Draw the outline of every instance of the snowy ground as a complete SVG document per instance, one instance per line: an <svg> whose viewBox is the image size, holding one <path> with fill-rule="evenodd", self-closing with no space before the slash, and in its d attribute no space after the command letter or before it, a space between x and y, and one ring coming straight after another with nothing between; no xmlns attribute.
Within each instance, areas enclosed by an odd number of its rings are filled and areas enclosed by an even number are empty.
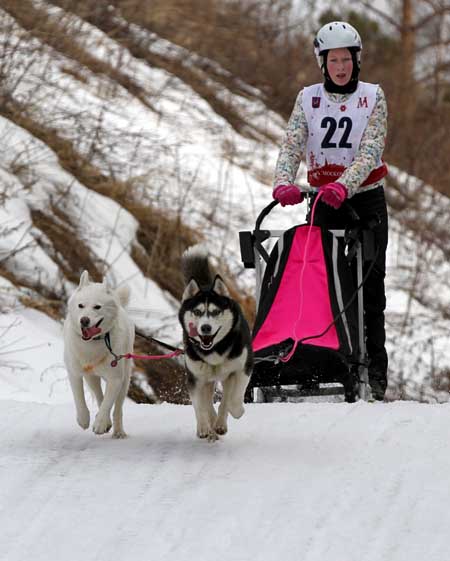
<svg viewBox="0 0 450 561"><path fill-rule="evenodd" d="M161 405L140 407L128 401L125 413L125 425L130 437L123 442L81 431L75 424L72 405L53 405L1 401L0 470L0 560L5 561L47 561L51 559L68 561L165 560L288 561L443 561L448 559L448 529L450 522L450 453L447 449L450 405L428 405L413 403L371 404L251 404L242 420L230 422L230 433L214 445L195 438L193 412L190 406Z"/></svg>

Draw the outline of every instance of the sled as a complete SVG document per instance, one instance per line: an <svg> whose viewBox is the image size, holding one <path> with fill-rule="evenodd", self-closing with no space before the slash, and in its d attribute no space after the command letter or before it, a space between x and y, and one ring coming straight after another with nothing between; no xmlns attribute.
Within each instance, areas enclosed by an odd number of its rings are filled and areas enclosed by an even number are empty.
<svg viewBox="0 0 450 561"><path fill-rule="evenodd" d="M351 206L347 205L352 218L347 230L331 230L308 224L297 225L285 231L261 229L262 221L279 202L273 200L258 216L254 230L240 232L241 259L246 268L254 268L256 276L256 316L253 332L253 345L255 364L245 399L250 402L324 400L353 401L370 398L370 387L368 383L368 363L364 333L363 284L371 269L370 262L376 258L373 237L370 228L363 228ZM366 273L363 277L363 264L366 263Z"/></svg>

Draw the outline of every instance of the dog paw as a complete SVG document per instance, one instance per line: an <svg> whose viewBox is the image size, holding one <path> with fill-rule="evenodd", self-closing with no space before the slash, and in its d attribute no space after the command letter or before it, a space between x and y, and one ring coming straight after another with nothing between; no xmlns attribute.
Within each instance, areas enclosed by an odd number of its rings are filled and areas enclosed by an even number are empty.
<svg viewBox="0 0 450 561"><path fill-rule="evenodd" d="M219 441L219 435L214 431L216 430L211 430L208 435L207 437L207 441L210 442L216 442L218 439Z"/></svg>
<svg viewBox="0 0 450 561"><path fill-rule="evenodd" d="M214 442L214 441L218 440L219 437L215 431L215 430L209 427L198 427L197 432L197 436L202 439L206 439L210 442Z"/></svg>
<svg viewBox="0 0 450 561"><path fill-rule="evenodd" d="M85 430L89 427L90 421L90 414L88 410L86 408L86 411L77 415L77 422L81 428Z"/></svg>
<svg viewBox="0 0 450 561"><path fill-rule="evenodd" d="M123 439L127 438L127 435L123 429L119 430L114 430L113 435L112 433L112 438L117 439Z"/></svg>
<svg viewBox="0 0 450 561"><path fill-rule="evenodd" d="M207 438L210 431L210 429L204 429L198 428L197 430L197 434L198 438L202 439Z"/></svg>
<svg viewBox="0 0 450 561"><path fill-rule="evenodd" d="M93 427L93 432L96 434L103 434L109 432L112 426L111 420L109 418L105 418L99 417L97 414Z"/></svg>
<svg viewBox="0 0 450 561"><path fill-rule="evenodd" d="M239 402L240 403L231 403L228 408L230 413L235 419L239 419L240 418L244 415L245 411L243 404Z"/></svg>
<svg viewBox="0 0 450 561"><path fill-rule="evenodd" d="M215 425L214 429L217 435L225 435L227 432L228 431L227 424L224 420L223 422L216 422Z"/></svg>

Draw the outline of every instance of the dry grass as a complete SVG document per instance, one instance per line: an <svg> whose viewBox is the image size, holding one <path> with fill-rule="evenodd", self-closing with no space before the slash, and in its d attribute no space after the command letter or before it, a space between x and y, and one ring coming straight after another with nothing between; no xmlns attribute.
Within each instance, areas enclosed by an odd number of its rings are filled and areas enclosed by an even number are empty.
<svg viewBox="0 0 450 561"><path fill-rule="evenodd" d="M65 67L64 71L84 83L86 79L81 70L86 68L94 74L110 78L112 84L116 84L124 88L150 109L155 110L150 101L150 93L136 83L130 76L121 71L118 61L114 64L110 64L96 57L83 47L79 40L79 36L81 32L81 26L75 26L73 20L63 16L59 18L50 18L45 10L41 9L29 0L1 0L0 5L7 12L26 30L33 36L78 64L80 70Z"/></svg>
<svg viewBox="0 0 450 561"><path fill-rule="evenodd" d="M134 252L138 266L141 266L143 273L159 283L175 297L180 298L182 291L182 282L180 272L180 257L185 248L195 243L201 237L178 219L167 216L160 210L134 200L132 183L118 181L107 176L76 151L72 143L60 135L57 131L38 122L27 113L26 109L10 99L0 107L0 114L24 128L51 148L57 155L61 166L87 188L113 199L131 213L139 223L137 237L142 249ZM48 230L55 243L57 236L53 235L55 228L62 228L61 221L51 225L43 220L43 215L35 215L41 219L42 227ZM79 263L77 251L70 254L76 260L73 264L76 272ZM83 249L83 255L87 258L87 253ZM93 275L97 271L93 266Z"/></svg>
<svg viewBox="0 0 450 561"><path fill-rule="evenodd" d="M239 0L156 0L144 5L138 0L114 0L112 3L126 19L194 52L218 62L231 73L224 82L229 90L238 92L235 88L239 78L260 90L268 107L289 118L298 91L305 85L320 81L321 76L312 53L312 38L305 33L300 22L292 29L288 1ZM432 185L442 193L450 197L450 168L445 164L450 148L450 138L447 132L450 128L450 85L448 77L442 76L442 92L447 87L447 94L436 98L433 80L416 83L414 99L406 105L404 86L400 78L404 64L397 38L383 35L383 28L379 29L376 23L353 12L338 14L330 11L325 20L346 18L363 31L365 42L361 79L381 84L386 93L389 107L389 131L385 155L385 159ZM189 82L189 78L181 67L173 66L167 69ZM199 88L197 92L211 102L211 94ZM99 5L95 21L101 21L104 16ZM211 103L214 109L234 122L232 114L227 115ZM233 123L237 130L245 131L245 125ZM154 60L149 62L158 66L164 62ZM407 107L414 109L406 114ZM430 61L430 72L434 64Z"/></svg>
<svg viewBox="0 0 450 561"><path fill-rule="evenodd" d="M76 14L98 28L128 49L133 56L146 62L151 66L161 68L176 76L191 87L198 95L205 99L216 113L226 119L229 124L242 135L253 139L272 138L269 132L244 118L235 108L233 101L229 102L224 98L222 85L232 92L237 93L245 97L254 98L247 88L243 88L241 82L236 76L217 71L216 65L205 58L200 62L193 59L189 61L186 55L178 56L174 53L166 54L149 50L151 39L145 40L137 36L130 29L126 20L140 27L145 26L145 15L151 13L173 13L170 5L166 6L159 2L143 6L141 2L128 3L121 7L121 14L127 18L122 22L115 18L115 14L109 7L113 4L91 0L74 3L70 0L54 0L53 3ZM190 18L179 20L180 25L185 30ZM183 18L186 13L182 11L175 11L178 17ZM208 48L199 54L209 58ZM147 30L159 32L159 27L155 29L148 25ZM163 32L161 36L172 40L172 37ZM204 6L196 10L200 14L204 10ZM197 32L200 36L203 32L198 28ZM187 46L181 42L177 42L182 46Z"/></svg>
<svg viewBox="0 0 450 561"><path fill-rule="evenodd" d="M184 368L180 366L177 360L163 359L150 361L140 360L136 360L136 365L145 373L149 383L160 402L166 402L182 404L186 404L190 403L186 385ZM162 348L155 344L148 341L137 334L135 348L137 353L155 355L159 355L167 353L167 349Z"/></svg>
<svg viewBox="0 0 450 561"><path fill-rule="evenodd" d="M180 404L186 404L190 403L188 392L186 387L184 367L183 369L176 360L166 359L159 360L135 360L135 368L143 375L147 382L151 387L155 395L150 397L140 386L137 380L132 380L128 396L138 403L155 403L166 402ZM135 343L135 353L139 354L160 355L168 353L167 349L161 348L148 340L148 338L137 333Z"/></svg>
<svg viewBox="0 0 450 561"><path fill-rule="evenodd" d="M138 238L141 242L139 252L135 251L136 261L142 268L143 274L150 277L179 299L183 289L180 268L180 257L183 250L201 237L178 220L166 216L160 211L135 201L129 184L113 180L103 174L76 151L70 141L61 137L56 130L49 128L33 119L24 108L9 100L0 107L0 114L24 128L41 140L55 152L62 167L88 188L115 200L139 220ZM36 209L31 211L34 226L40 234L36 234L35 239L60 268L62 275L74 283L78 283L80 271L87 268L95 280L100 280L102 275L101 266L82 241L79 233L67 214L57 205L51 205L48 214ZM168 360L154 365L138 364L145 372L159 400L164 401L186 402L183 371L176 361ZM65 295L54 293L44 285L33 283L6 269L6 261L0 273L18 288L31 289L21 299L23 304L44 312L54 319L61 319L65 311ZM148 399L133 381L129 394L142 402ZM137 343L136 350L143 349L142 344ZM153 352L161 352L154 348Z"/></svg>
<svg viewBox="0 0 450 561"><path fill-rule="evenodd" d="M443 194L450 197L450 166L445 165L450 151L450 138L448 134L450 127L450 104L435 106L424 98L416 108L413 120L408 121L403 119L398 107L393 104L389 104L390 112L389 129L386 153L390 161L413 176L417 177L432 186Z"/></svg>
<svg viewBox="0 0 450 561"><path fill-rule="evenodd" d="M135 204L132 212L140 224L136 235L139 245L133 246L131 255L145 276L151 277L162 289L167 291L180 300L183 290L183 280L181 272L181 255L185 249L199 241L201 236L185 225L179 220L162 215L161 212L143 205L139 206Z"/></svg>
<svg viewBox="0 0 450 561"><path fill-rule="evenodd" d="M59 294L43 284L30 281L26 276L20 274L12 268L8 269L8 262L6 259L0 266L0 276L6 279L16 288L20 290L19 300L24 307L35 309L44 313L53 319L60 320L64 313L65 303Z"/></svg>
<svg viewBox="0 0 450 561"><path fill-rule="evenodd" d="M31 214L33 225L43 236L39 233L34 234L35 241L53 261L67 280L77 285L81 274L86 268L89 272L90 278L95 282L101 282L104 265L95 256L82 239L82 235L71 222L71 217L53 204L50 208L51 212L45 213L40 210L31 209Z"/></svg>
<svg viewBox="0 0 450 561"><path fill-rule="evenodd" d="M144 60L150 65L166 69L186 82L238 131L253 138L266 134L247 121L220 95L220 91L209 78L224 85L232 92L253 98L242 82L258 88L267 106L287 118L291 112L297 91L306 84L321 80L320 73L311 52L311 37L307 36L300 22L292 30L288 1L248 0L154 0L145 4L140 0L84 0L76 3L71 0L52 0L56 4L88 21L122 44L135 56ZM417 83L413 113L405 115L405 91L399 79L403 62L395 38L386 38L371 20L359 21L353 12L348 16L358 28L362 28L366 37L362 79L381 83L387 95L389 107L389 132L385 155L387 160L439 189L443 194L450 195L450 170L443 164L450 149L450 141L446 132L450 126L450 109L449 96L441 96L438 102L433 98L434 92L428 83ZM105 73L140 98L146 95L127 84L128 77L121 75L119 68L102 63L73 43L74 29L68 28L66 21L52 22L28 1L2 0L2 4L21 21L24 26L52 46L98 73ZM150 51L151 41L136 37L127 22L144 28L204 57L201 65ZM229 74L220 73L209 61L218 62ZM119 23L116 14L123 18Z"/></svg>
<svg viewBox="0 0 450 561"><path fill-rule="evenodd" d="M217 62L231 74L225 84L230 91L241 93L236 88L240 80L259 89L269 107L280 112L284 112L286 99L290 103L294 98L302 81L317 71L313 57L302 57L302 51L311 52L310 40L304 36L301 21L292 29L290 4L289 0L230 0L226 2L222 0L154 0L144 6L137 0L114 0L114 4L126 19L150 30L187 49Z"/></svg>
<svg viewBox="0 0 450 561"><path fill-rule="evenodd" d="M35 310L45 314L54 320L58 322L61 318L62 310L64 307L64 302L62 302L60 298L53 300L46 299L41 296L41 294L37 294L36 296L26 295L21 295L19 298L20 303L26 308ZM38 289L40 287L35 287Z"/></svg>
<svg viewBox="0 0 450 561"><path fill-rule="evenodd" d="M88 188L113 199L130 212L138 220L137 244L132 250L132 256L144 275L153 279L159 286L179 300L184 289L180 263L181 254L187 247L196 243L201 239L201 235L185 225L176 217L170 217L159 210L134 200L132 183L114 180L102 173L77 152L70 141L61 137L58 131L38 122L21 106L9 98L0 108L0 114L24 128L41 140L55 152L62 167ZM35 236L36 241L60 268L62 275L74 283L78 282L80 272L86 267L94 280L101 280L103 265L98 263L87 246L82 241L82 237L66 212L59 205L51 204L50 211L32 210L31 215L36 231L42 233ZM159 400L186 403L188 399L185 386L183 369L172 359L154 363L138 362L138 367L144 371ZM23 304L44 312L56 319L62 319L65 306L60 294L47 294L44 286L30 285L24 280L13 276L6 270L0 272L16 286L31 288L36 296L23 296ZM239 288L231 279L227 278L227 283L234 296L240 301L246 313L251 316L252 305L250 297L241 295ZM161 354L161 349L138 339L136 345L137 351ZM129 395L140 402L148 402L148 398L136 384L132 383Z"/></svg>

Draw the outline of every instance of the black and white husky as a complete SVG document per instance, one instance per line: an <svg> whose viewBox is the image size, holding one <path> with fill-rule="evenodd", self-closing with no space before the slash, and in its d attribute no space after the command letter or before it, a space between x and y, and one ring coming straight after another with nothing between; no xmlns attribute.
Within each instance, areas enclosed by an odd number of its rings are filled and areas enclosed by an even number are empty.
<svg viewBox="0 0 450 561"><path fill-rule="evenodd" d="M238 303L232 299L226 286L220 276L212 274L206 249L199 244L186 250L182 257L183 272L186 285L183 295L179 317L183 330L185 353L185 361L188 379L188 388L197 419L197 436L213 441L218 439L218 435L226 435L228 412L236 419L244 414L244 396L249 380L253 364L250 330ZM222 384L223 396L217 413L214 407L214 399L215 387L218 382Z"/></svg>

